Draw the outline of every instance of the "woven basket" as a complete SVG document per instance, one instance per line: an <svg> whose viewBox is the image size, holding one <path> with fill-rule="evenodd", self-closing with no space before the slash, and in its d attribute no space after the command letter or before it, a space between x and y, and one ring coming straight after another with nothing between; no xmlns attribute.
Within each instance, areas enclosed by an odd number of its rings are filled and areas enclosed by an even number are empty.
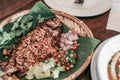
<svg viewBox="0 0 120 80"><path fill-rule="evenodd" d="M92 37L93 39L93 35L89 28L80 20L75 17L72 16L63 12L54 10L51 10L52 12L56 14L56 15L61 21L62 22L65 24L71 29L81 36L85 36ZM76 72L72 74L68 77L63 80L72 80L79 76L86 68L89 64L93 54L93 51L88 57L84 63ZM30 10L25 10L21 12L19 12L9 17L3 21L0 25L0 26L4 26L5 24L9 22L13 22L17 17L27 14L29 11Z"/></svg>

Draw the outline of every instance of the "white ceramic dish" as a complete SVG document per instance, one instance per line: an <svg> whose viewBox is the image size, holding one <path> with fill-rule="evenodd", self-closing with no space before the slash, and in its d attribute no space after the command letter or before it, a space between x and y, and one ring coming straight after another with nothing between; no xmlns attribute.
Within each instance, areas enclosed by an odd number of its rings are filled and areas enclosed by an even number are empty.
<svg viewBox="0 0 120 80"><path fill-rule="evenodd" d="M120 23L119 22L120 18L119 14L120 16L120 0L114 0L111 11L110 12L107 24L107 28L106 26L107 30L111 30L115 31L120 32Z"/></svg>
<svg viewBox="0 0 120 80"><path fill-rule="evenodd" d="M103 46L106 42L109 42L107 41L111 39L106 39L108 40L103 41L96 49L94 53L93 57L91 61L91 72L92 80L100 80L98 74L97 67L97 63L98 55Z"/></svg>
<svg viewBox="0 0 120 80"><path fill-rule="evenodd" d="M111 58L116 52L120 50L120 35L116 35L118 36L112 37L107 43L106 41L106 45L105 43L101 50L98 56L97 65L97 69L100 80L109 80L108 77L107 69L108 65L109 62Z"/></svg>
<svg viewBox="0 0 120 80"><path fill-rule="evenodd" d="M107 11L111 8L113 0L86 0L83 2L85 3L81 5L79 4L75 4L74 1L76 0L44 0L45 3L50 7L56 10L62 11L70 14L75 16L86 17L95 16L103 13Z"/></svg>

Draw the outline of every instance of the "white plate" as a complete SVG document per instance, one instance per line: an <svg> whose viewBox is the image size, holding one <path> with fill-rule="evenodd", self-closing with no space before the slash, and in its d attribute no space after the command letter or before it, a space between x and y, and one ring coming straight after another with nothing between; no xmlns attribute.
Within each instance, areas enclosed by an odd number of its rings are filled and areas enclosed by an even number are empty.
<svg viewBox="0 0 120 80"><path fill-rule="evenodd" d="M98 75L97 68L97 63L98 55L100 51L103 46L109 39L106 40L99 45L96 49L94 53L93 57L91 61L91 72L92 80L100 80Z"/></svg>
<svg viewBox="0 0 120 80"><path fill-rule="evenodd" d="M120 0L114 0L111 11L110 12L107 24L107 28L106 26L107 30L111 30L115 31L120 32L120 23L119 22L120 18L119 14L120 16Z"/></svg>
<svg viewBox="0 0 120 80"><path fill-rule="evenodd" d="M118 35L112 38L107 42L106 41L106 45L105 43L101 50L99 54L98 55L97 65L97 69L100 80L110 80L108 78L107 67L108 69L108 64L114 54L115 53L120 50L120 35Z"/></svg>
<svg viewBox="0 0 120 80"><path fill-rule="evenodd" d="M85 0L83 5L75 4L74 1L76 0L44 0L45 3L50 7L54 9L68 13L75 16L86 17L91 16L95 16L103 13L107 11L111 8L113 0Z"/></svg>

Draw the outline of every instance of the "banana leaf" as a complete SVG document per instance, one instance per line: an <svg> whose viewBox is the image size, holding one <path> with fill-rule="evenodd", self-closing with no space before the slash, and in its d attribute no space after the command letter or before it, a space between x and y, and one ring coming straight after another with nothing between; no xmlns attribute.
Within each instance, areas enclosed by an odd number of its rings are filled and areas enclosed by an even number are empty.
<svg viewBox="0 0 120 80"><path fill-rule="evenodd" d="M35 16L40 14L42 17L47 19L50 18L55 17L55 14L51 12L49 8L43 3L40 1L41 2L37 2L32 8L29 12L29 14L31 14Z"/></svg>
<svg viewBox="0 0 120 80"><path fill-rule="evenodd" d="M50 18L51 18L55 17L55 13L54 15L48 8L48 7L45 6L42 2L37 2L39 3L36 3L33 7L29 12L29 13L23 16L19 17L13 22L6 24L3 28L3 32L0 33L0 49L7 48L5 49L9 49L12 45L12 44L17 42L19 39L15 37L21 37L26 34L34 28L37 24L41 23ZM3 56L1 53L0 56Z"/></svg>
<svg viewBox="0 0 120 80"><path fill-rule="evenodd" d="M0 40L3 40L1 38L5 37L3 35L4 32L8 33L6 34L12 36L13 37L9 40L7 40L8 43L0 45L3 47L1 49L6 47L6 45L7 47L9 43L14 44L14 42L18 42L20 40L15 38L19 38L23 35L24 35L29 32L29 31L33 29L33 27L39 23L45 22L44 21L47 19L55 17L55 14L50 11L48 7L46 7L44 3L40 2L38 2L38 4L37 2L29 12L28 14L20 17L13 23L6 24L3 29L3 33L1 34L0 35ZM69 71L64 72L60 73L60 74L59 78L55 79L56 80L61 80L66 77L73 73L81 67L87 58L97 45L99 42L100 41L94 38L85 37L79 36L79 40L78 41L80 45L78 47L76 51L75 51L78 55L77 63L76 63L75 67L74 67ZM65 33L68 32L69 28L65 25L63 24L61 28L61 33ZM2 52L1 51L0 58L0 59L4 59L3 54L2 56ZM45 79L40 79L43 80L55 80L51 78L47 78ZM21 78L19 79L21 80L28 80L24 77L23 77ZM16 34L17 32L19 34ZM25 32L24 34L22 33ZM37 79L32 79L35 80ZM14 32L15 34L13 34ZM24 23L25 22L27 23ZM11 30L8 30L9 29ZM1 41L0 42L1 44Z"/></svg>

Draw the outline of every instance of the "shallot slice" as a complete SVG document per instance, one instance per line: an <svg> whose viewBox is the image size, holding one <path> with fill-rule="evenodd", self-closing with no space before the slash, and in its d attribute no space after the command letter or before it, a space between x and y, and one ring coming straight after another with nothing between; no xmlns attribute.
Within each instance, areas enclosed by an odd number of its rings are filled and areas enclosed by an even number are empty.
<svg viewBox="0 0 120 80"><path fill-rule="evenodd" d="M74 44L77 44L77 40L79 39L77 35L77 34L70 30L69 29L68 33L65 33L61 34L60 43L60 47L64 49L62 50L66 50L65 51L71 48L75 41L76 43Z"/></svg>

